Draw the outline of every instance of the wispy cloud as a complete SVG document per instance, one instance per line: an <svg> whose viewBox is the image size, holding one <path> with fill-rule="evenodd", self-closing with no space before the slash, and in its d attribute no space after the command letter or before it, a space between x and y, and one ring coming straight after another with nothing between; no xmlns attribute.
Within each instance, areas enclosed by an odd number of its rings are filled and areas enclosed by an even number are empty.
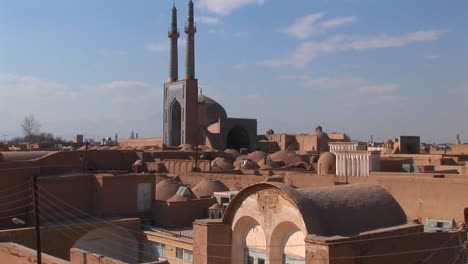
<svg viewBox="0 0 468 264"><path fill-rule="evenodd" d="M285 66L304 67L313 61L317 56L329 53L334 53L340 51L360 51L373 49L392 48L400 48L415 43L435 41L441 38L445 32L444 30L424 30L420 31L410 32L399 35L391 35L383 34L379 35L362 37L363 36L346 36L340 35L329 37L321 41L307 41L302 43L289 55L284 58L278 59L266 60L260 63L269 66Z"/></svg>
<svg viewBox="0 0 468 264"><path fill-rule="evenodd" d="M197 21L202 24L213 25L217 25L221 23L221 21L218 17L208 16L201 16L197 18Z"/></svg>
<svg viewBox="0 0 468 264"><path fill-rule="evenodd" d="M375 85L370 85L362 86L357 89L357 92L361 94L382 94L395 93L399 91L400 89L398 85L394 84L373 84Z"/></svg>
<svg viewBox="0 0 468 264"><path fill-rule="evenodd" d="M296 38L305 39L317 35L324 34L328 31L332 29L356 22L359 19L355 16L352 16L335 18L327 20L322 20L326 13L321 12L319 13L315 13L299 18L290 26L282 30L285 33Z"/></svg>
<svg viewBox="0 0 468 264"><path fill-rule="evenodd" d="M208 10L209 12L224 16L228 15L235 10L244 6L251 5L262 5L267 1L265 0L200 0L197 5L201 8Z"/></svg>
<svg viewBox="0 0 468 264"><path fill-rule="evenodd" d="M316 78L306 75L286 75L280 77L280 80L296 82L299 87L301 87L318 91L333 91L333 93L339 93L342 97L347 97L351 96L362 101L372 103L395 102L408 100L408 98L400 94L400 87L398 84L390 83L378 83L372 82L364 78L351 77L347 76L331 77L320 77Z"/></svg>

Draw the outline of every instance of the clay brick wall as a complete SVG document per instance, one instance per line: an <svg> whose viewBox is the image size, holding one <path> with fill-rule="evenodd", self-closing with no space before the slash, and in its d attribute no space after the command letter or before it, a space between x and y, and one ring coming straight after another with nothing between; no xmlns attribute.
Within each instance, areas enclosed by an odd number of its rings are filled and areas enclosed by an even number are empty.
<svg viewBox="0 0 468 264"><path fill-rule="evenodd" d="M240 174L242 175L229 174L207 173L189 173L180 175L179 176L183 183L189 186L189 187L193 187L203 180L206 179L220 180L231 190L238 190L246 187L253 184L266 180L269 176L246 175Z"/></svg>
<svg viewBox="0 0 468 264"><path fill-rule="evenodd" d="M151 208L146 212L138 212L138 184L143 183L150 183L152 187L151 196L152 194L151 201L154 201L155 187L155 176L150 174L139 174L117 175L115 176L107 174L97 174L94 183L94 190L96 190L95 205L95 212L100 216L114 216L137 217L146 217L151 216Z"/></svg>
<svg viewBox="0 0 468 264"><path fill-rule="evenodd" d="M195 162L194 160L170 159L166 159L162 161L168 173L175 174L191 172L193 170L191 169L195 167ZM201 170L202 171L209 171L210 166L209 161L205 160L199 160L198 162L198 166Z"/></svg>
<svg viewBox="0 0 468 264"><path fill-rule="evenodd" d="M36 252L35 250L13 243L8 243L2 242L4 243L0 243L0 259L2 263L30 264L37 263ZM65 264L70 262L42 253L41 257L43 258L41 260L42 264Z"/></svg>
<svg viewBox="0 0 468 264"><path fill-rule="evenodd" d="M91 225L83 223L81 224L76 224L72 226L62 227L64 226L45 226L41 228L41 233L42 249L44 253L66 260L69 260L70 254L70 250L75 242L82 236L88 232L97 228L109 226L107 223L94 223ZM1 230L0 233L0 242L13 242L35 250L36 249L35 238L35 230L32 226L28 228ZM138 232L140 223L139 219L124 219L122 220L112 221L113 225L117 225Z"/></svg>
<svg viewBox="0 0 468 264"><path fill-rule="evenodd" d="M459 237L464 241L467 237L457 233L447 233L422 233L414 235L401 236L387 239L380 239L368 241L337 244L329 246L330 258L330 264L351 264L357 263L361 264L382 263L399 263L403 264L422 263L425 259L424 263L437 264L453 260L456 255L461 251L461 247L450 249L450 247L455 247L460 245ZM366 255L384 255L382 256L360 258L338 259L342 257L363 256ZM423 251L413 253L401 254L394 254L400 252L408 252L411 251ZM449 248L437 251L435 250L444 245ZM383 233L381 237L389 236L393 236L392 233ZM458 260L457 264L462 264L462 259ZM435 249L431 251L424 251L429 249ZM385 254L391 254L386 257ZM310 264L315 262L306 262ZM433 252L433 256L429 257Z"/></svg>
<svg viewBox="0 0 468 264"><path fill-rule="evenodd" d="M66 216L82 216L86 214L92 214L94 201L93 192L93 181L94 175L90 174L84 174L80 175L76 175L55 177L38 177L39 193L39 202L42 206L41 209L45 213L43 217L47 220L53 220L53 218L60 218L61 216L56 213L60 207L61 208L68 211ZM77 210L71 210L67 205L63 204L66 203L84 212L83 214ZM56 202L59 200L65 203ZM41 191L42 188L45 191Z"/></svg>
<svg viewBox="0 0 468 264"><path fill-rule="evenodd" d="M153 201L153 220L155 224L159 226L176 227L182 227L191 226L193 222L197 219L203 219L207 218L208 213L207 212L208 208L216 202L216 198L208 198L204 199L200 199L185 201L170 202L164 201Z"/></svg>

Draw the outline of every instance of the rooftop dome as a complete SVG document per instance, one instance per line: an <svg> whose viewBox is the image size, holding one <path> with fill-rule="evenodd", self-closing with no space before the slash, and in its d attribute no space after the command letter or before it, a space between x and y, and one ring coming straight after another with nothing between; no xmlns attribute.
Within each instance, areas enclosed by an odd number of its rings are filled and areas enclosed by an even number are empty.
<svg viewBox="0 0 468 264"><path fill-rule="evenodd" d="M222 209L221 205L217 204L219 203L214 203L213 205L208 208L211 209Z"/></svg>
<svg viewBox="0 0 468 264"><path fill-rule="evenodd" d="M253 161L258 163L259 162L265 159L266 155L266 153L262 151L258 151L260 150L256 151L255 151L247 155L248 158Z"/></svg>
<svg viewBox="0 0 468 264"><path fill-rule="evenodd" d="M285 150L281 150L270 155L271 160L277 163L281 162L285 164L285 166L287 166L308 165L302 157L294 152Z"/></svg>
<svg viewBox="0 0 468 264"><path fill-rule="evenodd" d="M229 204L223 219L223 223L231 223L235 216L237 210L248 197L262 190L271 189L277 189L293 203L295 203L301 214L308 234L330 237L335 236L353 236L365 232L377 229L397 226L407 224L407 218L403 210L396 200L383 188L379 186L371 184L353 184L336 186L301 188L296 189L286 184L277 182L264 182L249 186L237 194Z"/></svg>
<svg viewBox="0 0 468 264"><path fill-rule="evenodd" d="M241 160L240 160L236 166L236 169L247 170L255 170L260 168L260 166L256 163L253 161L249 159L243 159Z"/></svg>
<svg viewBox="0 0 468 264"><path fill-rule="evenodd" d="M205 126L208 126L214 123L218 122L218 119L225 119L227 118L227 114L224 108L219 103L212 99L202 94L201 93L198 97L198 103L201 104L205 104L206 108L206 121Z"/></svg>
<svg viewBox="0 0 468 264"><path fill-rule="evenodd" d="M211 197L212 196L214 192L220 192L229 191L229 190L221 181L217 180L203 180L193 188L192 189L193 193L199 198L207 197Z"/></svg>
<svg viewBox="0 0 468 264"><path fill-rule="evenodd" d="M240 152L238 150L232 149L226 149L224 152L226 158L227 158L233 161L238 160L236 159L240 156Z"/></svg>
<svg viewBox="0 0 468 264"><path fill-rule="evenodd" d="M327 153L322 154L319 159L317 163L317 171L319 175L335 174L336 172L336 155L330 152L325 152Z"/></svg>
<svg viewBox="0 0 468 264"><path fill-rule="evenodd" d="M181 182L167 179L159 182L156 186L156 190L155 199L158 200L164 200L164 201L169 199L176 194L179 189L179 188L184 186Z"/></svg>
<svg viewBox="0 0 468 264"><path fill-rule="evenodd" d="M214 169L214 167L218 167L222 170L232 170L235 168L232 161L229 160L225 158L222 158L218 157L212 161L212 165Z"/></svg>

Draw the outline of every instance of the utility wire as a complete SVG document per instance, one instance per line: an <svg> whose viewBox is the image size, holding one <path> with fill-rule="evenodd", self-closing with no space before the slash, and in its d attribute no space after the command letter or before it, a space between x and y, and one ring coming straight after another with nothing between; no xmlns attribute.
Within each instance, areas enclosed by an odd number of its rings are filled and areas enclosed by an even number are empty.
<svg viewBox="0 0 468 264"><path fill-rule="evenodd" d="M84 228L79 226L83 224L89 226L93 228L92 230L86 229L84 231L89 232L95 229L100 229L102 233L105 233L113 236L122 240L127 241L130 243L137 243L139 248L140 248L140 246L146 247L147 245L137 240L133 240L123 236L117 233L104 229L108 226L98 226L87 221L83 220L69 212L62 209L55 205L53 206L59 209L57 211L50 206L42 200L42 204L48 209L58 215L60 211L80 221L78 222L73 222L72 220L66 219L66 216L61 216L63 217L65 221L69 222L74 225L78 225L78 228L82 229ZM120 246L126 246L126 244L122 244L117 242L118 241L110 240L110 242L113 242ZM138 250L138 253L149 255L144 251ZM135 251L135 249L127 246L127 248L131 249L131 250ZM111 222L105 221L106 224L113 223ZM143 233L139 233L138 232L139 236L144 235ZM57 218L53 218L58 221L61 223ZM51 216L50 214L47 215Z"/></svg>
<svg viewBox="0 0 468 264"><path fill-rule="evenodd" d="M56 230L60 233L68 237L74 241L78 241L81 237L90 232L97 229L101 229L104 227L94 227L94 229L89 229L79 226L81 225L73 222L70 222L70 224L64 223L62 221L48 213L42 212L41 213L49 218L53 219L53 221L59 224L58 226L64 227L66 229L77 235L77 238L73 238L64 232L60 230ZM118 255L123 256L128 258L131 259L138 260L134 263L139 263L139 258L137 257L124 254L122 252L118 252L120 253L115 255ZM111 252L115 253L114 249L115 248L110 245L101 242L100 246L105 248L109 250ZM116 241L112 240L107 240L110 242L115 244L119 246L124 246L129 247L125 245L127 244L120 243ZM70 226L73 225L78 225L77 228L84 231L84 233L80 233ZM43 217L42 218L44 221L45 219L47 223L52 226L56 226L58 225L50 222ZM70 221L65 219L64 219L64 221ZM132 248L134 251L136 250ZM95 253L93 254L97 254L99 253ZM94 252L89 252L92 253Z"/></svg>
<svg viewBox="0 0 468 264"><path fill-rule="evenodd" d="M32 179L31 181L31 179L27 181L20 184L16 185L15 186L3 189L0 189L0 193L8 192L15 189L23 186L27 184L31 184Z"/></svg>

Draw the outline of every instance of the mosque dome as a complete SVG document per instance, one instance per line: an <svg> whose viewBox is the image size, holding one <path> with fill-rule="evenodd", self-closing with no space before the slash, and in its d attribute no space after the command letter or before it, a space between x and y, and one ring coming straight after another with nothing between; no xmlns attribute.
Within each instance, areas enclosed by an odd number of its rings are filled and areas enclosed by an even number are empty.
<svg viewBox="0 0 468 264"><path fill-rule="evenodd" d="M201 93L198 97L198 103L200 104L204 104L206 108L206 124L204 125L208 126L214 123L218 122L219 119L225 119L227 118L227 114L223 106L214 100L202 94Z"/></svg>
<svg viewBox="0 0 468 264"><path fill-rule="evenodd" d="M321 126L317 126L319 127L316 127L314 135L316 136L319 143L319 151L321 152L328 151L329 149L328 142L329 144L330 139L327 133L323 132L323 130Z"/></svg>
<svg viewBox="0 0 468 264"><path fill-rule="evenodd" d="M192 189L193 193L199 198L210 197L212 196L214 192L220 192L229 191L228 187L218 180L203 180L193 188Z"/></svg>

